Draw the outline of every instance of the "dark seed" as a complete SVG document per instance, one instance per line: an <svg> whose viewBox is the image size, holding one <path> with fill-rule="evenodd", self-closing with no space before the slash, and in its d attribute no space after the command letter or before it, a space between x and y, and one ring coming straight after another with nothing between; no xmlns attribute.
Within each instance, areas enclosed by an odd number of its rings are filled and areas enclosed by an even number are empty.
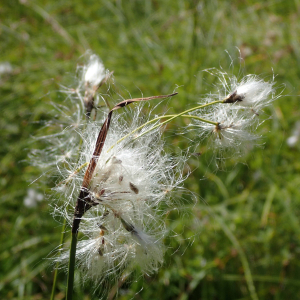
<svg viewBox="0 0 300 300"><path fill-rule="evenodd" d="M130 189L136 194L140 193L139 192L138 188L133 184L134 183L129 182Z"/></svg>
<svg viewBox="0 0 300 300"><path fill-rule="evenodd" d="M120 219L122 223L122 224L127 231L134 234L137 234L137 232L133 224L131 224L125 221L124 219L120 218Z"/></svg>
<svg viewBox="0 0 300 300"><path fill-rule="evenodd" d="M245 97L246 96L237 94L237 91L235 91L231 94L230 94L224 102L225 103L232 103L239 102L243 101L243 100Z"/></svg>

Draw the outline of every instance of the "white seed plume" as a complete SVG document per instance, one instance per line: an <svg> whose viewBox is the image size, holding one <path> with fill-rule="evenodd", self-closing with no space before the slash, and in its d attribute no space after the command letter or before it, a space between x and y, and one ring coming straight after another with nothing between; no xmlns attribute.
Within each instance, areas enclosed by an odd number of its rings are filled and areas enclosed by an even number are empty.
<svg viewBox="0 0 300 300"><path fill-rule="evenodd" d="M217 77L218 81L216 85L217 92L210 94L204 99L203 104L207 104L217 100L224 100L224 103L215 104L191 113L192 114L217 124L211 124L196 120L189 126L192 128L196 126L200 140L206 136L210 141L209 145L215 156L219 158L231 157L243 154L245 150L251 146L255 145L260 137L255 131L261 123L261 111L279 96L275 96L274 81L267 82L255 75L249 75L238 81L235 76L230 76L226 73L214 69L206 71Z"/></svg>
<svg viewBox="0 0 300 300"><path fill-rule="evenodd" d="M102 62L98 56L94 54L92 54L89 59L88 65L84 67L84 73L83 71L84 78L84 82L90 86L93 87L98 86L106 76L106 72L104 66Z"/></svg>
<svg viewBox="0 0 300 300"><path fill-rule="evenodd" d="M246 108L250 108L250 111L255 114L258 115L262 109L268 106L271 102L275 100L274 91L275 93L274 85L274 81L267 82L255 75L248 75L243 78L239 83L236 78L237 77L232 77L231 82L231 89L230 94L234 93L238 96L240 100L236 102L235 108L239 108L242 107Z"/></svg>
<svg viewBox="0 0 300 300"><path fill-rule="evenodd" d="M49 112L54 116L51 121L44 122L44 128L40 129L47 135L40 134L36 139L45 143L44 149L33 149L29 155L31 163L47 172L54 172L58 168L60 173L66 173L70 174L68 170L73 168L80 148L81 130L86 126L85 124L94 120L85 120L83 116L87 113L87 106L90 104L89 109L95 108L98 114L95 114L100 122L104 121L107 114L106 108L98 108L99 98L104 99L96 90L108 73L104 68L103 64L98 56L94 54L87 53L88 56L87 61L83 66L77 66L77 88L69 88L63 87L61 92L68 95L62 104L52 103L53 109ZM91 103L88 103L90 99L92 97Z"/></svg>
<svg viewBox="0 0 300 300"><path fill-rule="evenodd" d="M163 259L164 248L162 242L166 229L162 217L165 211L161 205L171 207L176 188L177 194L183 180L182 173L184 158L176 160L164 153L160 130L156 130L135 140L128 138L117 144L118 140L139 126L142 117L138 110L133 114L131 127L119 117L114 115L102 152L100 156L89 187L91 199L94 206L85 213L79 228L84 237L78 244L77 249L76 260L86 279L91 279L98 285L106 279L108 275L117 275L125 269L132 270L137 265L143 273L151 273L157 270ZM68 183L62 191L65 199L70 199L64 209L58 208L57 212L63 213L71 224L75 204L83 178L84 171L76 173L75 170L81 165L91 160L100 126L95 123L87 125L86 132L82 132L83 144L78 165L71 176L71 180L67 178ZM67 262L68 256L68 249L57 260Z"/></svg>
<svg viewBox="0 0 300 300"><path fill-rule="evenodd" d="M246 116L235 109L232 109L232 104L218 104L208 110L206 113L200 111L195 114L200 117L218 124L216 125L194 120L190 127L193 131L197 129L197 134L200 140L207 138L208 140L208 147L216 158L221 159L234 156L236 157L244 153L244 152L249 145L249 143L255 143L259 136L255 135L253 131L253 125L252 118Z"/></svg>
<svg viewBox="0 0 300 300"><path fill-rule="evenodd" d="M78 150L80 146L80 137L78 132L83 125L82 118L83 110L81 105L74 102L72 98L67 98L65 104L70 104L71 109L65 105L58 105L53 103L53 114L59 117L53 119L53 120L45 122L44 126L41 131L48 134L41 134L34 139L44 143L44 149L32 149L29 155L31 164L41 169L45 172L56 172L58 168L65 168L65 165L77 157Z"/></svg>

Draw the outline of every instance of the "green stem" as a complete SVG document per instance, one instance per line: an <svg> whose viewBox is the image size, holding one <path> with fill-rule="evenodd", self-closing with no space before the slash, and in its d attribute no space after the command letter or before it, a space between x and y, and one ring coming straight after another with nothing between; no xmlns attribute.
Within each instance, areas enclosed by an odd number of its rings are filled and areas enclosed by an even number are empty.
<svg viewBox="0 0 300 300"><path fill-rule="evenodd" d="M203 118L197 117L199 116L189 115L182 115L181 117L196 119L201 121L207 123L214 125L218 125L218 122L214 122Z"/></svg>
<svg viewBox="0 0 300 300"><path fill-rule="evenodd" d="M174 119L181 116L185 115L185 114L198 109L204 108L211 105L219 103L223 103L224 100L218 100L206 104L189 109L176 115L175 115L169 119L163 122L156 125L144 132L136 138L138 138L159 127L167 123L168 123ZM218 122L213 122L208 120L202 119L201 121L216 125L218 125Z"/></svg>
<svg viewBox="0 0 300 300"><path fill-rule="evenodd" d="M73 292L74 279L75 263L76 250L77 240L77 233L72 233L72 237L70 251L69 259L68 272L67 287L67 291L66 300L72 300Z"/></svg>
<svg viewBox="0 0 300 300"><path fill-rule="evenodd" d="M173 115L168 115L160 116L151 120L148 121L132 131L120 139L113 145L109 148L107 152L108 152L116 145L134 133L140 130L147 125L157 121L161 119L167 118L171 118L170 119L151 128L139 136L137 138L164 124L169 122L174 119L181 116L181 117L190 118L196 119L209 124L218 125L218 123L201 118L197 116L190 115L186 115L186 113L215 104L219 103L223 103L224 100L220 100L212 102L203 105L192 108L183 112L179 114Z"/></svg>
<svg viewBox="0 0 300 300"><path fill-rule="evenodd" d="M77 239L77 235L75 240L74 238L73 240L73 234L72 236L72 242L70 252L69 267L68 278L67 295L67 299L72 299L73 284L74 278L75 259L76 249ZM55 294L55 290L56 286L58 269L59 264L57 261L55 268L54 278L53 283L51 296L50 300L54 300ZM66 185L70 182L71 178L75 175L87 165L89 164L87 163L86 163L82 165L72 174L69 177L65 182L63 181L58 184L59 185L63 183ZM60 245L62 246L64 240L66 224L66 219L64 219L64 223L63 223L61 236ZM79 155L83 140L82 141L82 137L79 142L79 149L78 153L77 162L79 159ZM74 257L71 263L71 252L74 252ZM71 276L70 273L70 264L71 266L71 270L73 270ZM70 285L70 289L69 286L69 281L73 281ZM60 253L61 251L61 247L59 251ZM75 243L75 246L72 244ZM85 126L86 128L86 123Z"/></svg>
<svg viewBox="0 0 300 300"><path fill-rule="evenodd" d="M55 266L55 269L53 283L52 289L51 296L50 300L54 300L55 294L56 285L57 279L58 270L59 262L57 262ZM60 242L60 247L58 255L60 255L61 249L62 251L62 245L64 241L65 232L66 224L66 219L64 219L64 222L63 222Z"/></svg>

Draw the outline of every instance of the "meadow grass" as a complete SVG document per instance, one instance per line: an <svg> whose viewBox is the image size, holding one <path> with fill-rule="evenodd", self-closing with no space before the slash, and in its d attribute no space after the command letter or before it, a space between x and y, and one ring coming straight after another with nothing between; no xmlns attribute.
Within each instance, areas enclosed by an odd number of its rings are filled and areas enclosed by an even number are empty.
<svg viewBox="0 0 300 300"><path fill-rule="evenodd" d="M300 26L298 21L300 12L300 1L185 1L181 0L137 1L33 1L5 1L1 6L0 41L1 52L0 63L8 61L12 67L12 73L0 75L1 111L1 173L0 294L0 299L46 299L50 297L52 284L52 270L45 259L59 243L62 220L54 221L49 212L47 200L40 202L33 208L24 207L23 201L29 187L46 194L55 183L47 174L29 186L29 184L41 175L39 169L26 163L28 152L32 147L44 147L42 142L32 137L51 132L47 128L41 129L46 122L57 117L51 103L62 104L65 99L60 85L74 86L75 68L88 48L99 55L108 69L113 70L117 88L115 99L120 95L127 98L171 93L178 86L179 95L158 107L173 115L194 106L202 95L211 91L216 79L201 70L216 67L236 75L254 73L270 79L274 74L279 92L283 90L283 95L266 114L271 117L259 128L264 137L262 147L251 149L245 157L228 161L219 172L211 162L211 156L202 145L195 150L205 154L190 159L189 164L193 171L185 186L199 195L199 202L181 219L173 212L167 221L170 230L182 234L168 237L166 243L169 247L163 266L157 275L135 279L129 283L120 281L117 299L254 299L256 294L259 299L299 299L300 273L300 231L299 226L300 200L299 193L300 175L299 143L290 149L286 142L300 116L299 103ZM167 126L165 135L170 143L169 152L187 148L188 140L198 137L177 135L176 128L189 122L177 120L172 126ZM76 299L98 299L87 287L76 285ZM62 272L58 276L56 299L64 299L66 275ZM108 296L112 300L117 290L113 290ZM253 284L254 292L249 289L249 282Z"/></svg>

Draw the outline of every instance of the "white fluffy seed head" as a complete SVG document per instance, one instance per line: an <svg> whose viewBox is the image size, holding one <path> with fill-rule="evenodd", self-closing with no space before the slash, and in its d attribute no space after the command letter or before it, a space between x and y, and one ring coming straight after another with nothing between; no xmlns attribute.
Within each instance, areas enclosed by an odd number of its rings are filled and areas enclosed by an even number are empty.
<svg viewBox="0 0 300 300"><path fill-rule="evenodd" d="M104 66L102 62L97 55L93 54L92 54L89 59L88 65L84 67L84 73L83 71L84 78L84 82L90 86L92 87L97 86L100 84L105 77L106 76L106 72Z"/></svg>
<svg viewBox="0 0 300 300"><path fill-rule="evenodd" d="M268 106L271 102L275 100L274 91L275 93L274 85L274 81L265 81L257 76L255 75L248 75L243 78L240 82L237 82L236 78L232 78L231 92L236 92L240 96L241 100L236 103L239 107L250 108L254 114L258 114L264 108Z"/></svg>
<svg viewBox="0 0 300 300"><path fill-rule="evenodd" d="M275 85L274 78L268 79L263 78L259 76L252 74L247 75L240 79L233 75L227 73L224 71L213 68L204 70L204 71L210 74L216 78L216 83L214 84L215 92L209 94L208 97L212 100L221 100L229 97L233 94L236 94L239 100L235 102L235 108L239 109L244 108L246 112L253 115L253 113L257 115L259 114L261 110L268 106L273 101L277 99L280 95L275 94L276 90L274 86Z"/></svg>
<svg viewBox="0 0 300 300"><path fill-rule="evenodd" d="M189 128L198 128L198 135L201 141L206 136L209 140L209 147L216 158L236 157L242 155L246 149L255 145L260 137L256 132L257 128L261 123L262 109L268 106L273 101L279 97L275 95L274 80L266 81L255 75L247 75L239 81L235 76L231 76L225 72L214 69L205 70L217 78L217 83L215 84L216 92L208 94L202 103L205 104L218 100L224 100L225 103L216 104L191 113L192 114L217 124L211 124L200 121L194 120Z"/></svg>
<svg viewBox="0 0 300 300"><path fill-rule="evenodd" d="M162 262L164 250L162 240L166 232L165 223L161 220L167 208L172 207L171 197L184 180L183 176L177 176L182 173L185 158L174 159L164 152L159 128L135 140L131 136L118 143L120 139L140 125L143 118L139 112L141 108L136 107L131 116L132 121L130 126L122 119L126 114L113 115L111 125L89 187L91 199L95 205L84 214L79 230L84 235L84 239L78 243L76 260L86 279L91 279L98 284L106 279L109 274L116 274L126 269L133 270L137 265L143 273L151 273L157 270ZM78 164L67 176L64 190L60 188L66 205L57 209L57 213L63 214L71 224L73 216L74 208L81 186L85 169L78 171L79 167L91 160L101 123L88 124L85 131L81 132L83 142ZM68 249L57 260L66 262L68 257Z"/></svg>
<svg viewBox="0 0 300 300"><path fill-rule="evenodd" d="M67 95L66 99L61 103L51 103L53 107L49 112L51 115L51 121L44 122L44 127L40 129L40 134L34 138L45 143L44 149L33 149L29 155L30 163L42 169L49 176L49 172L55 172L57 168L62 177L70 175L74 167L80 146L80 139L81 131L86 122L90 122L93 120L84 120L83 116L86 114L86 106L85 99L87 94L94 97L95 107L99 105L100 100L103 99L100 93L95 93L95 90L109 72L104 69L103 64L98 56L94 54L88 53L83 57L86 61L84 65L77 66L77 73L75 87L67 87L61 86L61 93ZM103 122L107 114L106 106L97 107L97 114L95 114L100 122ZM106 90L106 97L105 101L109 102L113 100L109 96L108 90Z"/></svg>
<svg viewBox="0 0 300 300"><path fill-rule="evenodd" d="M267 80L259 76L251 74L247 75L240 79L223 71L215 69L204 70L217 78L217 82L215 83L216 93L208 95L216 100L219 100L227 98L234 94L236 95L236 99L239 99L232 106L233 109L244 109L244 113L248 114L252 116L254 115L258 116L263 109L269 105L281 95L275 95L275 86L274 78Z"/></svg>
<svg viewBox="0 0 300 300"><path fill-rule="evenodd" d="M77 243L76 260L77 267L82 271L83 280L91 281L97 286L106 282L108 278L113 278L114 282L118 278L119 274L125 270L132 272L137 266L141 272L149 274L157 270L163 260L164 248L162 244L161 237L151 232L148 234L137 227L133 227L137 230L133 233L125 229L121 221L111 212L99 218L99 212L91 211L90 215L83 219L80 230L86 237ZM68 248L63 253L57 260L66 264L68 261ZM128 224L132 225L127 220Z"/></svg>

